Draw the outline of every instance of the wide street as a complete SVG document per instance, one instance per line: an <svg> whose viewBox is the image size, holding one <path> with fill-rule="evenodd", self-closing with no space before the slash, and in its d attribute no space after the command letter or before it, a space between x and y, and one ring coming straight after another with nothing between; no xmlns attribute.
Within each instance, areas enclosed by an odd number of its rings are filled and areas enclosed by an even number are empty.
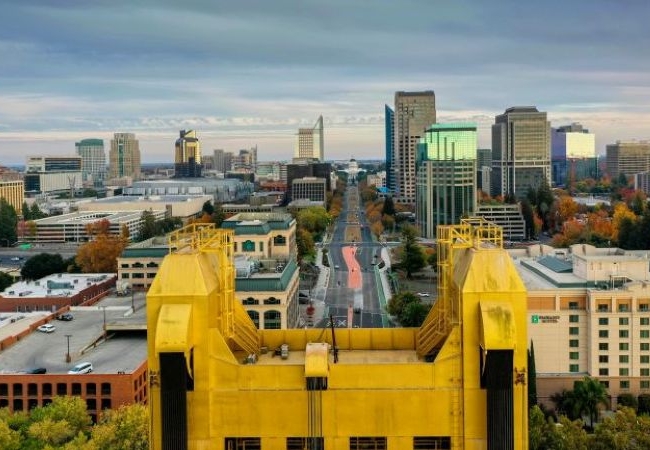
<svg viewBox="0 0 650 450"><path fill-rule="evenodd" d="M331 241L326 245L329 250L330 278L325 300L329 315L333 317L336 327L349 327L351 317L353 327L379 328L383 326L382 315L386 313L380 307L378 290L379 276L377 265L382 244L373 241L368 222L367 222L359 196L358 187L354 185L348 187L344 195L343 209L334 224ZM328 320L326 316L317 326L324 326Z"/></svg>

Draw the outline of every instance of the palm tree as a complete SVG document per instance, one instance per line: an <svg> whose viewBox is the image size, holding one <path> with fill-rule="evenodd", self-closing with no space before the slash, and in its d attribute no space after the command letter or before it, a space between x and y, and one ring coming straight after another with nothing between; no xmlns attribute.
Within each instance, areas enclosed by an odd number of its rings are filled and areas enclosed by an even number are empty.
<svg viewBox="0 0 650 450"><path fill-rule="evenodd" d="M590 420L590 427L593 429L594 422L597 418L600 405L607 405L608 399L606 388L597 379L586 376L580 381L576 381L574 384L574 398L577 404L576 405L580 412L588 415Z"/></svg>

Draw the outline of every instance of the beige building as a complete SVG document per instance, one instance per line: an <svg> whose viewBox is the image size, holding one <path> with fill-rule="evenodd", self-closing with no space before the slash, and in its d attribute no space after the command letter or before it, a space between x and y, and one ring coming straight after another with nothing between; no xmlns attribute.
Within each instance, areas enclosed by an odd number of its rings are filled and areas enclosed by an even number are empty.
<svg viewBox="0 0 650 450"><path fill-rule="evenodd" d="M628 252L613 248L605 249L580 244L568 249L556 249L546 246L536 245L524 250L510 250L528 290L529 339L534 344L538 395L539 401L551 406L550 396L564 389L571 389L574 381L585 376L597 377L606 387L614 405L619 394L628 393L633 395L650 394L650 273L648 269L650 251Z"/></svg>
<svg viewBox="0 0 650 450"><path fill-rule="evenodd" d="M298 137L294 153L294 158L316 159L319 161L324 161L324 138L323 117L320 115L315 125L311 128L300 128L298 132Z"/></svg>
<svg viewBox="0 0 650 450"><path fill-rule="evenodd" d="M606 159L607 171L610 177L615 180L621 174L631 177L638 173L646 172L650 171L650 141L637 141L625 142L619 141L614 144L610 144L606 146Z"/></svg>
<svg viewBox="0 0 650 450"><path fill-rule="evenodd" d="M242 213L225 220L220 227L227 229L233 229L235 232L234 253L260 259L270 259L287 260L292 259L296 252L297 247L296 240L296 222L290 214L276 213Z"/></svg>
<svg viewBox="0 0 650 450"><path fill-rule="evenodd" d="M151 285L161 263L163 259L169 252L168 238L165 236L158 236L128 246L117 259L118 274L117 281L118 287L122 286L126 286L133 290L148 290Z"/></svg>
<svg viewBox="0 0 650 450"><path fill-rule="evenodd" d="M111 141L111 145L109 155L109 172L108 177L112 180L117 180L125 178L131 178L134 180L139 180L141 175L141 158L139 145L139 141L135 138L135 134L131 133L115 133L114 137Z"/></svg>
<svg viewBox="0 0 650 450"><path fill-rule="evenodd" d="M0 198L4 198L7 202L9 204L14 207L18 215L22 215L22 205L24 201L24 181L0 181Z"/></svg>
<svg viewBox="0 0 650 450"><path fill-rule="evenodd" d="M177 217L186 220L201 215L203 204L207 201L212 201L213 197L209 195L166 195L132 196L126 195L99 199L89 202L79 204L78 209L83 212L90 211L140 211L145 210L164 211L170 217Z"/></svg>

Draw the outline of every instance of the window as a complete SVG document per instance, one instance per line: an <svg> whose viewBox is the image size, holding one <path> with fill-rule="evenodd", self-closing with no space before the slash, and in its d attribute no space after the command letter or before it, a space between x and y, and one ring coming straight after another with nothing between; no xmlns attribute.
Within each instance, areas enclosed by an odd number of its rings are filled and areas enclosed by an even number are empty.
<svg viewBox="0 0 650 450"><path fill-rule="evenodd" d="M579 321L579 316L577 315L570 315L569 318L569 322L572 323L578 323Z"/></svg>
<svg viewBox="0 0 650 450"><path fill-rule="evenodd" d="M608 325L609 321L608 318L604 317L598 319L598 324L600 325L604 325L604 326Z"/></svg>
<svg viewBox="0 0 650 450"><path fill-rule="evenodd" d="M650 338L650 330L640 330L640 338Z"/></svg>
<svg viewBox="0 0 650 450"><path fill-rule="evenodd" d="M578 335L579 333L579 328L577 327L570 327L569 330L569 334L572 335Z"/></svg>
<svg viewBox="0 0 650 450"><path fill-rule="evenodd" d="M259 313L255 311L247 310L247 312L249 316L257 328L259 329Z"/></svg>
<svg viewBox="0 0 650 450"><path fill-rule="evenodd" d="M262 252L264 251L264 244L263 242L259 242L259 251Z"/></svg>
<svg viewBox="0 0 650 450"><path fill-rule="evenodd" d="M303 438L297 437L288 437L286 440L286 450L313 450L324 449L324 438L322 437Z"/></svg>
<svg viewBox="0 0 650 450"><path fill-rule="evenodd" d="M573 339L569 341L569 347L574 348L575 348L579 346L579 340L575 339Z"/></svg>
<svg viewBox="0 0 650 450"><path fill-rule="evenodd" d="M629 318L625 317L620 317L619 320L619 325L629 325Z"/></svg>
<svg viewBox="0 0 650 450"><path fill-rule="evenodd" d="M608 363L608 355L599 355L599 362L602 363Z"/></svg>
<svg viewBox="0 0 650 450"><path fill-rule="evenodd" d="M65 383L57 383L57 389L56 394L59 395L67 395L67 384Z"/></svg>
<svg viewBox="0 0 650 450"><path fill-rule="evenodd" d="M609 381L600 381L600 384L607 389L609 388Z"/></svg>
<svg viewBox="0 0 650 450"><path fill-rule="evenodd" d="M629 349L629 343L625 342L621 342L620 344L619 342L619 350L622 351L628 351Z"/></svg>
<svg viewBox="0 0 650 450"><path fill-rule="evenodd" d="M619 376L629 376L629 368L619 368Z"/></svg>
<svg viewBox="0 0 650 450"><path fill-rule="evenodd" d="M640 375L642 376L649 377L650 375L650 368L641 368L640 371Z"/></svg>
<svg viewBox="0 0 650 450"><path fill-rule="evenodd" d="M13 384L13 395L16 396L22 396L23 392L23 385L20 383L17 383Z"/></svg>
<svg viewBox="0 0 650 450"><path fill-rule="evenodd" d="M281 313L278 311L265 311L264 314L264 329L281 329Z"/></svg>
<svg viewBox="0 0 650 450"><path fill-rule="evenodd" d="M599 338L608 338L608 330L599 330Z"/></svg>
<svg viewBox="0 0 650 450"><path fill-rule="evenodd" d="M650 380L641 380L640 383L640 388L643 389L650 389Z"/></svg>
<svg viewBox="0 0 650 450"><path fill-rule="evenodd" d="M640 325L650 325L650 317L643 317L641 318L640 319Z"/></svg>
<svg viewBox="0 0 650 450"><path fill-rule="evenodd" d="M255 305L259 304L259 302L258 300L251 297L249 297L247 298L242 300L242 304L245 305Z"/></svg>
<svg viewBox="0 0 650 450"><path fill-rule="evenodd" d="M609 310L609 305L607 304L598 304L597 308L598 312L608 312Z"/></svg>
<svg viewBox="0 0 650 450"><path fill-rule="evenodd" d="M242 251L245 252L254 252L255 250L255 246L254 242L250 240L247 240L242 243Z"/></svg>
<svg viewBox="0 0 650 450"><path fill-rule="evenodd" d="M451 449L451 437L438 437L423 436L419 437L413 437L413 450L446 450Z"/></svg>
<svg viewBox="0 0 650 450"><path fill-rule="evenodd" d="M104 398L102 399L101 400L101 409L103 410L107 409L111 409L112 405L111 399L109 398Z"/></svg>
<svg viewBox="0 0 650 450"><path fill-rule="evenodd" d="M121 276L122 279L129 279L129 274L127 273L122 273Z"/></svg>
<svg viewBox="0 0 650 450"><path fill-rule="evenodd" d="M574 360L578 360L579 358L579 352L570 352L569 357L569 359Z"/></svg>
<svg viewBox="0 0 650 450"><path fill-rule="evenodd" d="M619 337L622 338L628 338L629 336L629 330L625 329L626 330L619 330Z"/></svg>
<svg viewBox="0 0 650 450"><path fill-rule="evenodd" d="M650 355L640 355L640 363L642 364L646 364L650 363Z"/></svg>
<svg viewBox="0 0 650 450"><path fill-rule="evenodd" d="M350 443L349 448L351 450L386 450L387 447L386 442L387 441L386 437L350 437L349 442Z"/></svg>
<svg viewBox="0 0 650 450"><path fill-rule="evenodd" d="M246 437L234 438L225 438L225 450L261 450L261 439L253 437Z"/></svg>
<svg viewBox="0 0 650 450"><path fill-rule="evenodd" d="M51 396L52 394L52 384L50 383L43 383L42 386L42 395L45 396ZM1 396L1 392L0 394Z"/></svg>
<svg viewBox="0 0 650 450"><path fill-rule="evenodd" d="M577 364L570 364L569 367L569 372L574 373L580 372L579 371L579 365Z"/></svg>
<svg viewBox="0 0 650 450"><path fill-rule="evenodd" d="M102 383L101 386L101 394L104 395L110 395L111 393L111 384L109 383Z"/></svg>
<svg viewBox="0 0 650 450"><path fill-rule="evenodd" d="M274 246L285 246L287 241L286 242L286 237L279 235L278 235L273 238L273 242Z"/></svg>
<svg viewBox="0 0 650 450"><path fill-rule="evenodd" d="M599 343L599 350L602 351L608 351L608 343Z"/></svg>
<svg viewBox="0 0 650 450"><path fill-rule="evenodd" d="M96 410L96 399L86 399L86 405L88 410Z"/></svg>
<svg viewBox="0 0 650 450"><path fill-rule="evenodd" d="M86 395L96 395L96 384L94 383L87 383L86 386Z"/></svg>
<svg viewBox="0 0 650 450"><path fill-rule="evenodd" d="M629 312L629 305L627 304L619 304L618 307L618 312Z"/></svg>
<svg viewBox="0 0 650 450"><path fill-rule="evenodd" d="M641 303L643 304L639 304L639 311L645 312L649 311L649 305L646 303Z"/></svg>
<svg viewBox="0 0 650 450"><path fill-rule="evenodd" d="M579 307L578 302L569 302L569 309L572 310L577 310Z"/></svg>
<svg viewBox="0 0 650 450"><path fill-rule="evenodd" d="M280 304L281 302L281 300L274 297L270 297L270 298L264 300L264 304L273 304L271 305Z"/></svg>
<svg viewBox="0 0 650 450"><path fill-rule="evenodd" d="M629 355L619 355L619 363L629 363Z"/></svg>
<svg viewBox="0 0 650 450"><path fill-rule="evenodd" d="M640 350L643 351L650 351L650 343L640 343Z"/></svg>
<svg viewBox="0 0 650 450"><path fill-rule="evenodd" d="M629 389L629 380L621 380L619 385L621 389Z"/></svg>
<svg viewBox="0 0 650 450"><path fill-rule="evenodd" d="M608 368L600 368L599 371L599 376L608 376L609 374Z"/></svg>
<svg viewBox="0 0 650 450"><path fill-rule="evenodd" d="M82 392L81 383L72 383L72 395L79 396L80 396Z"/></svg>

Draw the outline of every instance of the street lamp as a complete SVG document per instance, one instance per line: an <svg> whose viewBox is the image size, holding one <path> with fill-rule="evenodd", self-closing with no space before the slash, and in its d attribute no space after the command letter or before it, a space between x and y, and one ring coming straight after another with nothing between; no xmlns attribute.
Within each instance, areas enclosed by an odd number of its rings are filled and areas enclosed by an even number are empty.
<svg viewBox="0 0 650 450"><path fill-rule="evenodd" d="M103 336L105 340L106 338L106 306L101 306L101 307L103 311Z"/></svg>
<svg viewBox="0 0 650 450"><path fill-rule="evenodd" d="M66 363L70 363L71 362L70 347L70 339L72 335L68 334L65 335L65 336L67 340L67 348L66 359Z"/></svg>

